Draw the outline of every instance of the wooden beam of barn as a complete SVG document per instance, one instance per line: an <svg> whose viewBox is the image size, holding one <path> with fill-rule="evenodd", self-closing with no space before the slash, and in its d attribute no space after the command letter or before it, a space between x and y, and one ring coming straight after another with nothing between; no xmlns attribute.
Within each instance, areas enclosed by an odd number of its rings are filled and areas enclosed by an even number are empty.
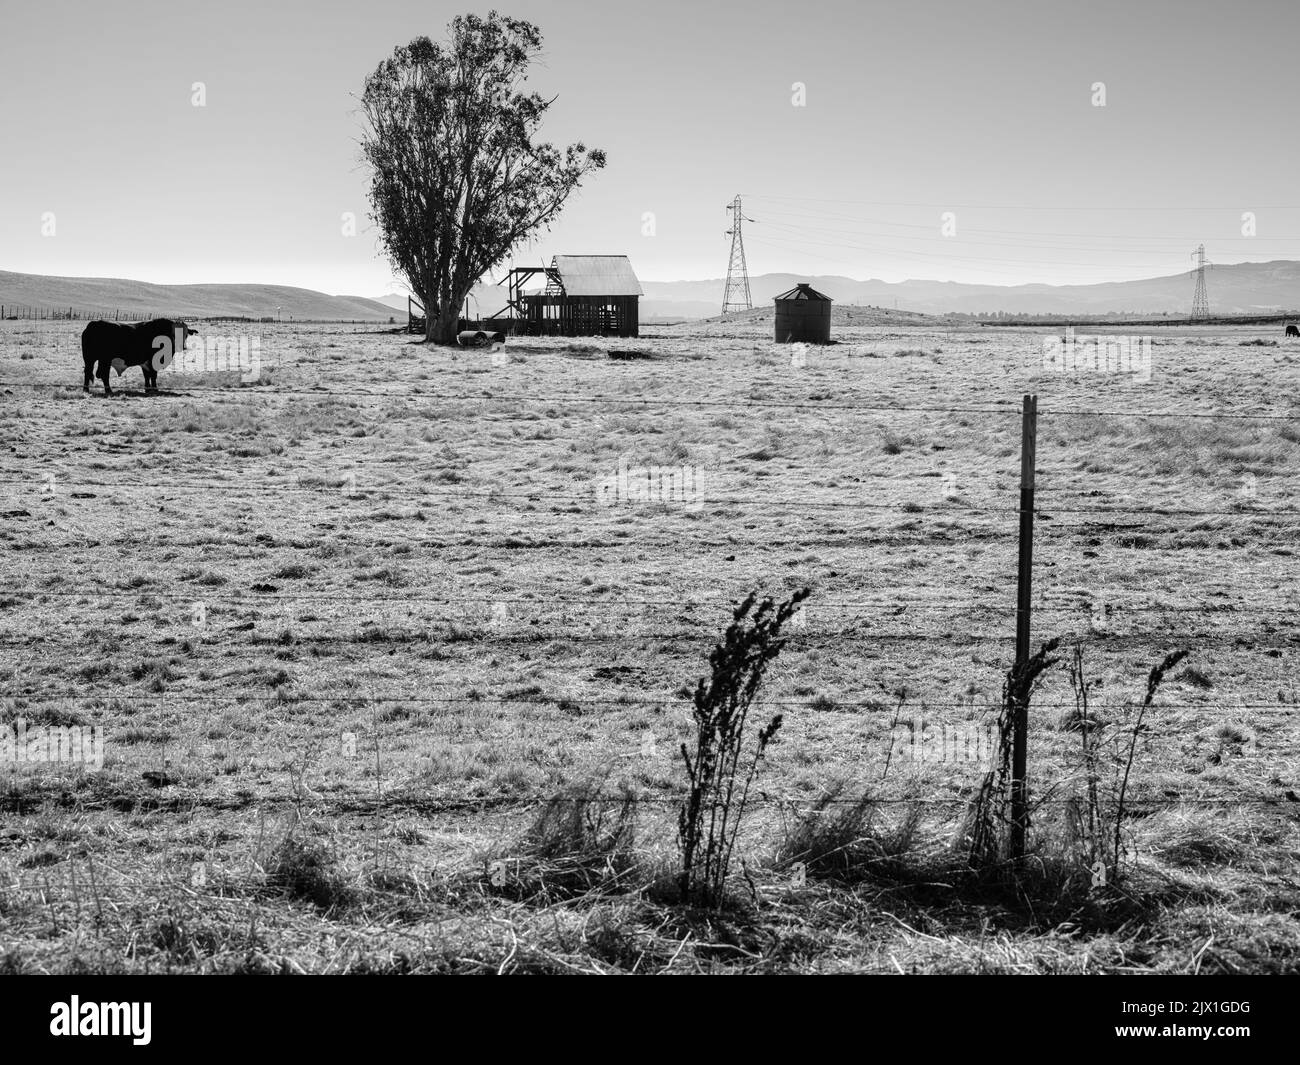
<svg viewBox="0 0 1300 1065"><path fill-rule="evenodd" d="M635 337L639 335L639 299L643 291L626 255L555 255L549 267L521 267L512 269L507 276L509 297L507 308L515 319L515 332L527 335ZM546 277L545 291L539 293L524 293L524 287L539 274Z"/></svg>

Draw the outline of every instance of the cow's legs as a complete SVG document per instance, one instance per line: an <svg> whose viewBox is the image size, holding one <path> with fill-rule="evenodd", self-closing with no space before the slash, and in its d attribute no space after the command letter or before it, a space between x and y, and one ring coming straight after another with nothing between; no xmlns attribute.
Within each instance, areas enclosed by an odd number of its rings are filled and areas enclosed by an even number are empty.
<svg viewBox="0 0 1300 1065"><path fill-rule="evenodd" d="M100 358L99 364L98 376L104 385L105 396L111 396L112 392L109 377L112 369L111 360L107 358Z"/></svg>
<svg viewBox="0 0 1300 1065"><path fill-rule="evenodd" d="M146 392L152 391L156 391L157 371L152 368L148 362L141 365L144 376L145 386Z"/></svg>
<svg viewBox="0 0 1300 1065"><path fill-rule="evenodd" d="M83 354L84 372L83 391L89 393L95 366L95 357Z"/></svg>

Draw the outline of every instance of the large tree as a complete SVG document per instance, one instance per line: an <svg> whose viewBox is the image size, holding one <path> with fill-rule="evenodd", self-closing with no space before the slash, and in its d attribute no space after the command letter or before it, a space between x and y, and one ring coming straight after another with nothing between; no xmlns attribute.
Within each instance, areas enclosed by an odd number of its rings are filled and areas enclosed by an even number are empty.
<svg viewBox="0 0 1300 1065"><path fill-rule="evenodd" d="M561 151L549 143L533 143L534 136L553 101L522 90L530 61L540 53L542 37L536 25L492 12L485 18L470 14L453 19L445 46L422 36L399 48L367 78L360 104L368 127L362 139L363 154L372 171L370 198L386 254L427 310L426 340L438 343L454 343L460 309L473 285L506 259L515 245L548 227L587 174L605 165L604 153L576 143Z"/></svg>

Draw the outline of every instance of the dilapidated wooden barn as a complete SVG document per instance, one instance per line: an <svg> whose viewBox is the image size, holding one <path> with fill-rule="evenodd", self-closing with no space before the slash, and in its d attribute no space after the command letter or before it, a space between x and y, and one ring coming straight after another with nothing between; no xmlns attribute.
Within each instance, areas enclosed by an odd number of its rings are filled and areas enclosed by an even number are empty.
<svg viewBox="0 0 1300 1065"><path fill-rule="evenodd" d="M521 267L510 270L508 311L514 316L514 332L529 335L637 337L639 330L639 298L643 291L626 255L555 255L549 267ZM545 275L546 287L542 293L524 293L525 286L537 275Z"/></svg>

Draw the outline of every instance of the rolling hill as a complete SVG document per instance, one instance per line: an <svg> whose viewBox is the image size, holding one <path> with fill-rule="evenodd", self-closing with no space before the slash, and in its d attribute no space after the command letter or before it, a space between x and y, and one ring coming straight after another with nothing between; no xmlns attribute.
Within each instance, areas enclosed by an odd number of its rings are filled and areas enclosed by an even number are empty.
<svg viewBox="0 0 1300 1065"><path fill-rule="evenodd" d="M751 277L752 302L770 307L774 296L803 281L840 303L893 308L929 314L994 312L1103 314L1109 312L1186 314L1190 311L1194 282L1190 273L1101 284L1056 286L1043 284L1004 286L918 280L891 283L877 280L860 281L840 276L810 276L781 273ZM1271 262L1230 264L1213 267L1206 273L1211 312L1216 315L1263 314L1300 308L1300 261L1280 260ZM725 287L724 278L704 281L643 282L642 318L654 315L692 317L717 316Z"/></svg>
<svg viewBox="0 0 1300 1065"><path fill-rule="evenodd" d="M1015 314L1187 314L1194 284L1190 274L1086 285L981 285L913 279L895 283L830 275L816 276L774 273L751 277L753 306L770 310L773 297L803 281L843 304L924 314L1003 312ZM0 307L29 306L110 316L116 311L186 316L378 321L405 318L406 296L390 294L377 298L329 294L288 286L249 284L161 285L125 279L59 277L0 271ZM1300 309L1300 261L1279 261L1217 265L1207 273L1211 312L1215 315L1268 314ZM641 318L705 319L718 316L725 284L723 279L666 282L642 281ZM476 285L471 300L471 314L491 314L505 305L505 289L494 285Z"/></svg>
<svg viewBox="0 0 1300 1065"><path fill-rule="evenodd" d="M68 308L111 317L114 311L152 313L196 318L229 316L234 317L339 320L385 321L399 315L394 309L364 297L329 295L307 289L286 286L246 284L163 285L125 279L60 277L0 271L0 304L7 309L15 305L64 310Z"/></svg>

